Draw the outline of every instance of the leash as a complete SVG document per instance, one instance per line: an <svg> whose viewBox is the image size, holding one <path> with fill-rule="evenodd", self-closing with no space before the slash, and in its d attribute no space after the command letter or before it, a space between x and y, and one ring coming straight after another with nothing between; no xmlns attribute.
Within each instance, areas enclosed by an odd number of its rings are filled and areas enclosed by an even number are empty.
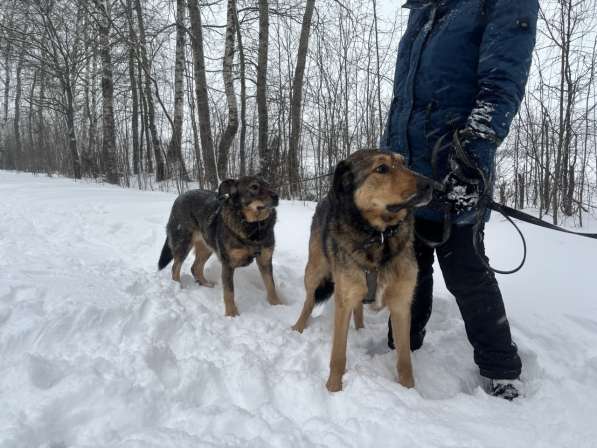
<svg viewBox="0 0 597 448"><path fill-rule="evenodd" d="M331 172L329 173L328 173L312 177L299 180L295 181L291 181L284 183L275 185L274 188L280 188L287 187L293 185L302 184L310 181L322 179L333 176L335 172Z"/></svg>
<svg viewBox="0 0 597 448"><path fill-rule="evenodd" d="M452 145L443 146L443 137L438 140L432 155L432 165L434 176L436 178L436 166L439 153L451 147L455 150L456 155L468 168L477 173L479 179L472 179L461 172L458 174L466 180L478 184L481 188L477 205L477 211L476 220L473 226L473 247L479 259L486 269L494 273L509 275L520 271L526 262L528 249L526 240L519 226L515 223L514 219L544 228L564 233L593 239L597 239L597 233L588 233L569 230L547 222L529 214L494 201L487 190L488 180L484 172L474 163L470 159L463 147L457 131L453 137ZM483 228L486 213L489 209L501 214L515 229L519 235L523 246L523 254L521 262L514 269L504 270L494 268L490 265L486 257L482 256L479 247L482 242ZM450 238L452 222L451 217L453 209L448 202L443 198L444 215L443 224L444 228L442 241L434 242L426 239L417 233L417 237L425 244L433 248L437 248L446 242ZM433 182L434 190L441 196L446 194L446 178L443 183Z"/></svg>
<svg viewBox="0 0 597 448"><path fill-rule="evenodd" d="M560 227L523 212L501 204L492 201L487 205L490 209L502 214L504 216L512 218L531 224L552 230L569 234L593 239L597 239L597 233L587 233L574 231Z"/></svg>

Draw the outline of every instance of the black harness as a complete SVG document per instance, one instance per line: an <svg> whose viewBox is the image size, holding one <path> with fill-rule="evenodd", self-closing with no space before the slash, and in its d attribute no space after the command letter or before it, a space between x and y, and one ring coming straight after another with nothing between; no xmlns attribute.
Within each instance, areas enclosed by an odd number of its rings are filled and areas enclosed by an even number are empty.
<svg viewBox="0 0 597 448"><path fill-rule="evenodd" d="M390 257L388 241L394 236L398 234L401 229L401 223L396 224L396 225L389 227L382 232L378 231L375 231L373 236L364 241L362 246L364 251L374 245L378 245L383 246L382 266ZM372 270L364 268L363 270L365 274L367 287L367 294L361 303L368 304L375 302L377 290L379 270L377 269ZM401 206L400 210L409 206L407 202Z"/></svg>

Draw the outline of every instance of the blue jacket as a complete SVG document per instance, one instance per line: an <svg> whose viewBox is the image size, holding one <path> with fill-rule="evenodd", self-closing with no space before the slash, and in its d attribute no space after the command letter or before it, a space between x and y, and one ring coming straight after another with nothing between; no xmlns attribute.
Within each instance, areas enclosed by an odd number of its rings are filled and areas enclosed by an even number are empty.
<svg viewBox="0 0 597 448"><path fill-rule="evenodd" d="M465 148L493 182L495 153L498 146L508 133L510 126L523 98L535 41L538 10L538 0L409 0L403 7L411 9L407 28L400 42L395 74L393 99L381 144L382 148L404 154L411 168L427 176L432 176L431 156L439 138L449 136L456 130L468 129L475 136ZM436 180L441 181L449 171L445 156L438 161ZM429 219L438 219L440 214L424 208L419 214Z"/></svg>

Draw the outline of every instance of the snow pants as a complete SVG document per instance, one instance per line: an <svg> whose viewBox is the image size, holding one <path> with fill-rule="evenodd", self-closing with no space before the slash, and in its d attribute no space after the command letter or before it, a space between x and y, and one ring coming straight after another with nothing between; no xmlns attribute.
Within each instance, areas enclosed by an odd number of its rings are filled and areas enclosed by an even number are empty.
<svg viewBox="0 0 597 448"><path fill-rule="evenodd" d="M434 252L437 252L437 257L447 288L454 296L463 318L468 339L474 349L474 360L480 370L482 376L495 379L517 379L521 372L521 361L512 338L501 293L494 274L486 269L480 261L473 247L473 225L453 225L451 235L447 243L436 249L430 248L418 239L415 240L415 251L419 269L418 280L412 307L411 332L411 349L415 350L421 347L425 333L425 327L431 315L433 294L433 274ZM442 223L417 219L415 226L418 234L430 240L439 241L442 236ZM479 249L480 255L486 258L482 237ZM388 345L393 348L391 325L388 335Z"/></svg>

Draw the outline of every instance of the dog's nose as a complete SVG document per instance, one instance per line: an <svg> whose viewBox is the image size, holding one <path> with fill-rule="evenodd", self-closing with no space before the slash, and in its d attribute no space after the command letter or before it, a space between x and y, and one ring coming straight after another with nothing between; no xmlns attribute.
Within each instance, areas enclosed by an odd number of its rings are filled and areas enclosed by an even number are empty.
<svg viewBox="0 0 597 448"><path fill-rule="evenodd" d="M431 194L433 189L433 186L431 182L427 179L419 177L418 179L417 177L417 190L422 194Z"/></svg>

